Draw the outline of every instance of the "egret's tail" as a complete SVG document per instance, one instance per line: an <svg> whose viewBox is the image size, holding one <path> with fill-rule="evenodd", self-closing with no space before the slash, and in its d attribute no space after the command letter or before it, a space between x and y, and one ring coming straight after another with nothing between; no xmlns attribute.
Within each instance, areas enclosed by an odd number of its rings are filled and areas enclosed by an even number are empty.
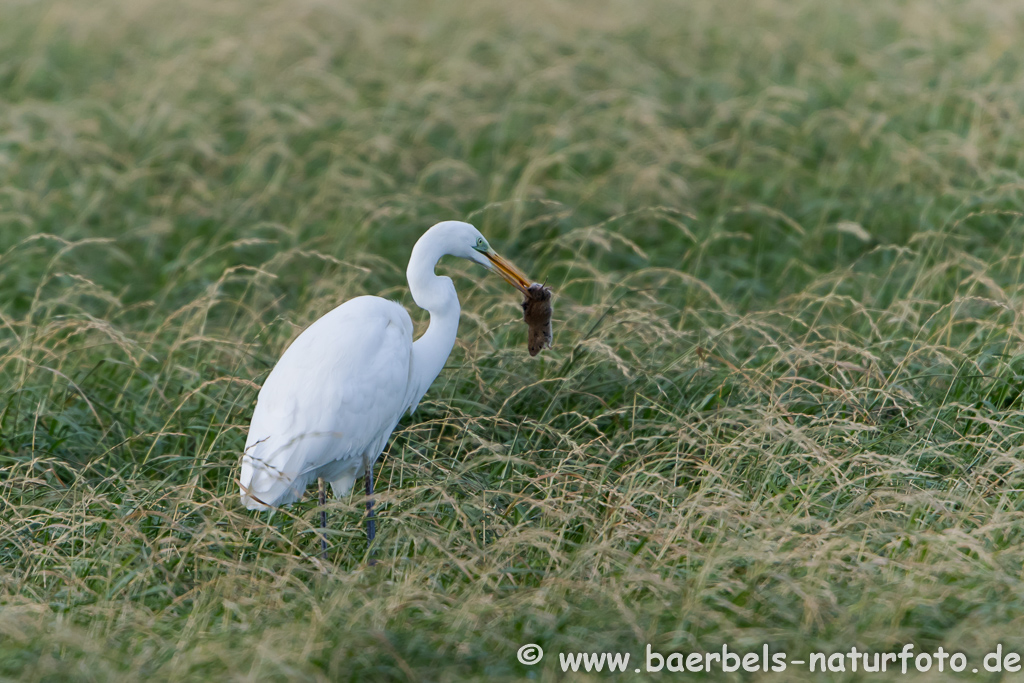
<svg viewBox="0 0 1024 683"><path fill-rule="evenodd" d="M265 442L254 444L243 454L239 481L241 501L250 510L263 510L291 503L299 499L306 487L308 477L301 476L294 478L265 461L263 456L269 455Z"/></svg>

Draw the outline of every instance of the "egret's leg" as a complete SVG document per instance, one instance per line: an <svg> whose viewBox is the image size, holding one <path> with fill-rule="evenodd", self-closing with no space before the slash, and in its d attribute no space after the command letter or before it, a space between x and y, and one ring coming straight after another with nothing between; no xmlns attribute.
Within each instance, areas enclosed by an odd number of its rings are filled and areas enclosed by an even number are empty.
<svg viewBox="0 0 1024 683"><path fill-rule="evenodd" d="M318 479L319 491L319 502L321 509L321 537L322 557L324 561L328 560L328 554L326 536L326 521L327 517L326 512L326 486L323 478Z"/></svg>
<svg viewBox="0 0 1024 683"><path fill-rule="evenodd" d="M372 544L375 537L375 514L372 495L373 491L373 476L372 463L368 463L365 469L366 491L367 499L366 503L367 513L367 532L368 544Z"/></svg>

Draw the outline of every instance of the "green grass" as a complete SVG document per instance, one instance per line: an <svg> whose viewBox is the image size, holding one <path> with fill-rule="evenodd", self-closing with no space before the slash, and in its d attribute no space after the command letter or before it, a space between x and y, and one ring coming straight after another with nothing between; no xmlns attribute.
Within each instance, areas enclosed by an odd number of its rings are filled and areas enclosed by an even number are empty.
<svg viewBox="0 0 1024 683"><path fill-rule="evenodd" d="M577 651L708 651L817 651L937 649L967 652L974 666L995 644L1024 653L1024 219L1024 11L997 1L716 0L615 2L202 2L1 0L0 20L0 676L5 680L608 680L609 674L561 674L556 654ZM411 304L403 272L413 240L435 221L472 220L498 250L556 290L555 349L529 359L516 295L461 262L446 263L464 303L459 342L418 412L402 422L378 467L379 564L367 567L359 496L331 503L331 563L319 564L314 497L272 516L246 512L237 501L238 460L258 387L291 337L342 300L369 292ZM538 642L549 654L533 669L515 661L519 645ZM807 680L793 669L726 680ZM817 680L883 680L850 673Z"/></svg>

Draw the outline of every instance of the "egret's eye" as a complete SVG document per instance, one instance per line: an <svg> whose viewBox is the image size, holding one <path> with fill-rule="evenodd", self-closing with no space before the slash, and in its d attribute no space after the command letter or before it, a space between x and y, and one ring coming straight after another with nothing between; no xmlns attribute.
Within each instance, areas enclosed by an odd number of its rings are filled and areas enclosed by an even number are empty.
<svg viewBox="0 0 1024 683"><path fill-rule="evenodd" d="M485 238L479 237L474 248L480 251L486 251L488 247Z"/></svg>

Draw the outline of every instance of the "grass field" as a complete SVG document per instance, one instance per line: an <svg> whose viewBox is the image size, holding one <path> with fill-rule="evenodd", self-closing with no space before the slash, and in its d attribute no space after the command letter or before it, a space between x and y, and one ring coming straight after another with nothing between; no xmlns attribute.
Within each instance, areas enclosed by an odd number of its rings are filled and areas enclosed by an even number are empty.
<svg viewBox="0 0 1024 683"><path fill-rule="evenodd" d="M628 680L885 680L888 675L855 673L637 674L648 643L660 653L716 651L808 653L865 650L963 651L972 663L963 674L910 674L900 680L999 680L999 674L970 673L995 646L1024 653L1024 8L995 0L716 0L287 2L107 0L89 2L0 0L0 678L19 681L394 680L613 680L613 674L561 673L557 652L631 652ZM403 302L423 328L403 276L412 242L435 221L471 220L501 253L556 290L555 349L530 359L515 292L462 262L443 263L464 304L459 342L417 413L403 421L378 466L378 565L367 567L361 496L330 503L331 562L318 561L316 496L269 517L241 509L237 492L238 460L258 387L291 337L344 299L371 292ZM523 643L543 645L545 661L527 668L515 656Z"/></svg>

